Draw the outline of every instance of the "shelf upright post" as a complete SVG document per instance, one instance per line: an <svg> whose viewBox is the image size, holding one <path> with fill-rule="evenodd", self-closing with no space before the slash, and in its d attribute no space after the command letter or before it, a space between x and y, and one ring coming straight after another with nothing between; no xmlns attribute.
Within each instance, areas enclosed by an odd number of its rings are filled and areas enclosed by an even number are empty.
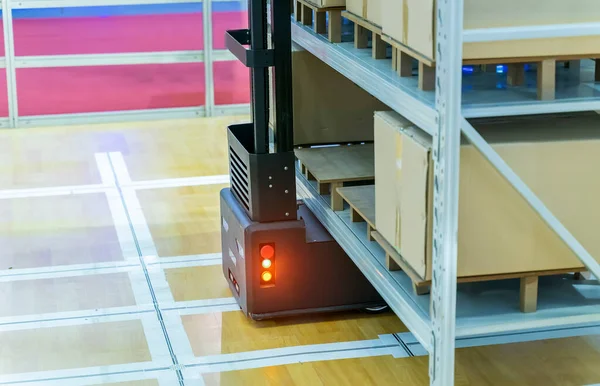
<svg viewBox="0 0 600 386"><path fill-rule="evenodd" d="M432 336L430 359L430 383L435 386L454 386L455 330L456 318L458 213L461 122L462 45L463 23L463 0L438 0L436 14L437 29L436 58L436 89L437 129L434 135L433 147L434 170L434 211L433 266L431 300Z"/></svg>

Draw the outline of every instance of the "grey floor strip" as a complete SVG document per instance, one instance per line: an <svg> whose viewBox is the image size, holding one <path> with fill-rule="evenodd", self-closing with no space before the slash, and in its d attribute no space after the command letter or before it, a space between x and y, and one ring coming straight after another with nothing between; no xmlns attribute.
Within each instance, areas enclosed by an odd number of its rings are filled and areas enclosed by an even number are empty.
<svg viewBox="0 0 600 386"><path fill-rule="evenodd" d="M594 335L600 335L600 325L596 324L587 326L565 327L548 329L536 331L528 331L513 333L509 333L461 338L456 341L456 348L463 348L518 343L522 343L543 340L556 339ZM411 352L416 356L424 356L428 354L422 346L411 333L394 334L402 346L406 346L407 352Z"/></svg>

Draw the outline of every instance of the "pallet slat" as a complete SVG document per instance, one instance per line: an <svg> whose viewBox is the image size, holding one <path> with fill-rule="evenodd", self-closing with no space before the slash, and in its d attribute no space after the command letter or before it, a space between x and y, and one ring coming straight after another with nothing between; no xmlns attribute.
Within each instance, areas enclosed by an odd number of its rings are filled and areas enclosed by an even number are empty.
<svg viewBox="0 0 600 386"><path fill-rule="evenodd" d="M373 59L387 59L387 49L388 43L384 41L382 36L383 32L381 27L372 23L368 20L348 11L345 11L340 15L354 23L354 42L355 48L363 49L368 47L368 42L369 32L371 33L372 53Z"/></svg>
<svg viewBox="0 0 600 386"><path fill-rule="evenodd" d="M341 13L346 7L330 7L322 8L311 2L306 0L295 0L295 20L307 26L312 26L316 34L326 34L329 41L333 43L340 43L342 34L341 25ZM327 15L329 17L329 21L327 24Z"/></svg>
<svg viewBox="0 0 600 386"><path fill-rule="evenodd" d="M342 198L351 207L351 218L353 222L358 222L365 221L367 224L367 236L370 241L375 241L372 235L376 228L375 223L375 189L374 185L367 185L365 186L343 187L337 189L338 193Z"/></svg>
<svg viewBox="0 0 600 386"><path fill-rule="evenodd" d="M338 194L338 189L343 187L344 183L353 182L365 182L374 180L374 144L365 144L363 145L342 146L319 148L310 148L296 149L295 154L307 179L317 181L319 192L323 194L331 193L331 203L332 209L338 211L343 209L343 198Z"/></svg>
<svg viewBox="0 0 600 386"><path fill-rule="evenodd" d="M525 64L534 63L538 65L538 73L537 90L538 100L545 100L549 101L555 99L556 79L556 63L560 61L567 61L595 58L596 55L569 55L554 57L529 57L501 58L475 59L464 60L463 65L481 65L485 66L499 64L508 64L507 82L508 86L523 86L525 79ZM418 77L418 88L424 91L435 91L435 61L422 55L394 39L384 34L381 39L391 45L393 50L392 68L397 71L401 77L412 77L412 60L416 60L419 64ZM600 81L600 66L596 60L596 81ZM401 63L411 63L410 70L408 65L401 69ZM494 66L489 66L490 70L496 71ZM573 67L573 71L578 71L577 67Z"/></svg>
<svg viewBox="0 0 600 386"><path fill-rule="evenodd" d="M544 276L551 276L582 272L585 270L578 268L571 269L515 273L457 278L457 283L464 283L490 281L513 279L520 279L520 308L523 313L534 312L537 310L538 287L539 277ZM389 271L403 270L413 282L413 291L418 295L429 293L429 288L432 281L424 280L396 250L382 235L375 231L373 237L386 253L386 263Z"/></svg>

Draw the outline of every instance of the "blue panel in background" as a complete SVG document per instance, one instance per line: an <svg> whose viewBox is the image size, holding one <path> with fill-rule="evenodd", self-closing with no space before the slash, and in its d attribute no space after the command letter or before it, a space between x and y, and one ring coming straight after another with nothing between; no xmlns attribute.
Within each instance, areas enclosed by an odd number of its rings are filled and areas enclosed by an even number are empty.
<svg viewBox="0 0 600 386"><path fill-rule="evenodd" d="M121 16L147 15L166 14L196 13L202 11L202 3L182 3L178 4L159 4L139 5L117 6L101 6L79 7L54 8L34 9L15 9L13 12L13 18L46 18L69 17L98 17ZM212 7L214 12L228 12L245 11L247 8L247 1L213 1Z"/></svg>

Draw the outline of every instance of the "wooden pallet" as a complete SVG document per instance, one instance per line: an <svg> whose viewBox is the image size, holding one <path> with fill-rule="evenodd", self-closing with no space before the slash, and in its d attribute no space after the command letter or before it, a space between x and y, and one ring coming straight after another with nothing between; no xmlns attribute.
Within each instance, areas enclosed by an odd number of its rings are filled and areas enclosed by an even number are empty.
<svg viewBox="0 0 600 386"><path fill-rule="evenodd" d="M522 86L525 81L525 64L537 63L537 94L539 100L554 100L556 85L556 62L561 61L569 62L569 61L600 57L599 55L571 56L547 57L519 58L509 58L471 59L462 61L464 65L492 65L502 63L508 65L507 84L513 86ZM392 45L392 66L401 77L413 77L413 60L418 61L418 88L424 91L435 91L435 62L431 59L420 54L387 35L383 35L382 40ZM596 81L600 80L600 66L596 60Z"/></svg>
<svg viewBox="0 0 600 386"><path fill-rule="evenodd" d="M369 34L370 32L372 39L372 55L373 59L386 59L387 55L387 43L382 40L382 27L378 26L363 18L348 11L342 11L342 17L346 18L354 23L354 44L355 48L360 49L368 48Z"/></svg>
<svg viewBox="0 0 600 386"><path fill-rule="evenodd" d="M342 27L341 14L345 9L345 7L334 7L320 8L316 5L306 0L295 0L295 18L297 22L301 22L303 25L312 26L316 34L326 34L329 41L333 43L341 43ZM327 24L327 18L329 22Z"/></svg>
<svg viewBox="0 0 600 386"><path fill-rule="evenodd" d="M423 280L421 276L417 272L413 270L409 263L405 261L402 257L396 250L379 232L376 231L371 233L373 238L386 252L386 263L388 270L393 271L403 270L409 277L413 284L413 290L417 295L421 295L429 293L430 283Z"/></svg>
<svg viewBox="0 0 600 386"><path fill-rule="evenodd" d="M538 287L539 277L544 276L561 275L575 273L574 279L578 277L577 273L586 271L584 268L574 268L572 269L516 273L466 277L459 277L456 282L461 283L477 282L512 279L520 279L520 308L523 313L535 312L537 309ZM402 257L396 250L382 235L376 231L372 233L373 237L384 250L386 253L386 263L388 270L392 271L403 270L412 281L414 292L418 295L426 294L430 292L431 281L425 280L416 272L412 268Z"/></svg>
<svg viewBox="0 0 600 386"><path fill-rule="evenodd" d="M337 192L346 203L350 206L352 222L367 222L367 236L370 241L375 241L372 234L375 230L375 185L366 185L364 186L358 186L337 188Z"/></svg>
<svg viewBox="0 0 600 386"><path fill-rule="evenodd" d="M304 148L295 150L296 157L300 163L302 173L310 180L316 180L318 188L320 194L331 194L331 205L332 209L338 211L343 209L343 200L336 188L344 187L344 183L353 182L363 182L374 181L374 144L366 144L364 145L359 145L316 148Z"/></svg>

